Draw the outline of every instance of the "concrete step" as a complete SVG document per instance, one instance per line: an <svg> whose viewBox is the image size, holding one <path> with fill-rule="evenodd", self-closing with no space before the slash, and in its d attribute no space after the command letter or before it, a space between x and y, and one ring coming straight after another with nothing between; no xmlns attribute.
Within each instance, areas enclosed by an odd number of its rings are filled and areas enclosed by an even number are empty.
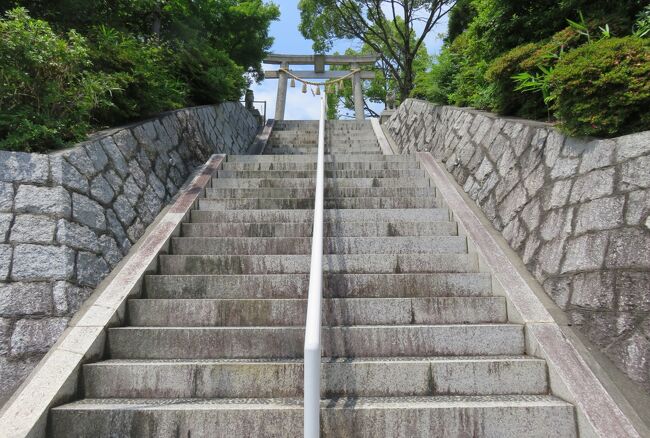
<svg viewBox="0 0 650 438"><path fill-rule="evenodd" d="M329 222L335 221L376 222L397 222L448 221L450 217L448 209L439 208L427 208L425 209L383 209L379 210L367 209L329 209L324 211L324 221ZM220 211L203 211L195 210L191 211L191 219L192 223L247 222L276 222L281 223L298 222L311 223L313 219L313 210L309 209L299 210L283 210L279 209L273 210L242 210Z"/></svg>
<svg viewBox="0 0 650 438"><path fill-rule="evenodd" d="M325 169L325 177L334 179L343 178L424 178L425 174L423 170L419 169L398 169L376 170L365 170L361 169L351 170L331 170ZM243 171L227 170L217 170L217 178L315 178L315 170L304 171L298 170L285 171L281 170L247 170Z"/></svg>
<svg viewBox="0 0 650 438"><path fill-rule="evenodd" d="M465 236L435 236L431 237L417 236L392 236L388 237L337 237L324 239L324 253L329 254L461 254L467 253L467 242ZM171 253L177 255L217 255L222 254L235 255L290 254L311 254L312 239L307 237L178 237L172 239Z"/></svg>
<svg viewBox="0 0 650 438"><path fill-rule="evenodd" d="M321 368L321 397L388 397L450 395L539 395L548 393L544 360L522 356L478 357L399 358L391 361L380 358L339 359L324 359ZM269 398L303 397L303 360L112 360L85 365L83 369L85 397L94 398Z"/></svg>
<svg viewBox="0 0 650 438"><path fill-rule="evenodd" d="M547 438L551 437L572 438L577 437L574 409L572 405L554 396L508 395L504 396L465 396L336 398L323 400L321 412L321 437L326 438L332 437L379 438L449 438L472 437L511 438ZM274 438L301 438L303 434L303 420L302 399L246 399L88 399L54 408L52 412L52 437L59 438L88 436L97 437L144 437L175 438L182 437L203 438L261 437Z"/></svg>
<svg viewBox="0 0 650 438"><path fill-rule="evenodd" d="M213 188L315 188L315 178L244 178L240 179L230 178L213 178L212 181ZM325 187L340 188L357 187L361 188L380 187L394 187L398 186L417 187L432 187L430 181L425 178L325 178Z"/></svg>
<svg viewBox="0 0 650 438"><path fill-rule="evenodd" d="M326 126L325 133L327 136L336 135L348 135L369 137L375 135L371 125L365 126L348 126L344 127ZM285 127L274 129L271 135L273 136L296 135L307 135L318 134L319 127L317 123L316 125L307 126L298 128L292 127L291 128Z"/></svg>
<svg viewBox="0 0 650 438"><path fill-rule="evenodd" d="M347 274L325 273L323 280L323 293L326 298L416 297L485 296L492 296L490 275L486 273L368 274ZM309 273L297 274L221 275L145 275L144 296L153 299L202 298L242 299L267 298L306 298L308 287Z"/></svg>
<svg viewBox="0 0 650 438"><path fill-rule="evenodd" d="M229 155L225 158L227 162L282 162L286 161L291 162L317 162L317 156L315 153L310 155L303 155L284 157L280 156L262 155ZM378 161L405 162L415 161L414 155L384 155L380 154L374 155L369 159L355 154L337 154L335 155L327 154L324 156L325 162Z"/></svg>
<svg viewBox="0 0 650 438"><path fill-rule="evenodd" d="M370 140L357 140L353 141L345 139L334 139L326 140L324 144L326 151L337 151L343 153L355 150L374 151L381 151L378 143L376 139ZM307 149L305 153L316 153L318 145L318 141L314 139L286 138L288 139L271 139L267 144L267 149L275 149L296 148Z"/></svg>
<svg viewBox="0 0 650 438"><path fill-rule="evenodd" d="M205 190L205 195L207 199L241 198L310 198L315 196L314 188L209 188ZM329 198L360 197L425 197L434 195L434 189L430 187L410 187L406 186L388 187L373 187L365 188L351 187L341 188L343 187L330 186L325 189L325 197Z"/></svg>
<svg viewBox="0 0 650 438"><path fill-rule="evenodd" d="M483 324L455 325L400 325L330 326L322 328L322 349L324 357L391 357L468 356L524 355L524 327L516 324ZM239 358L303 358L305 327L120 327L109 329L107 342L110 357L116 359L190 359Z"/></svg>
<svg viewBox="0 0 650 438"><path fill-rule="evenodd" d="M325 170L400 170L419 169L419 163L414 161L352 161L348 162L329 162L325 163ZM226 162L222 164L222 170L256 171L254 170L271 170L316 171L316 162L259 162L255 163L245 162Z"/></svg>
<svg viewBox="0 0 650 438"><path fill-rule="evenodd" d="M372 158L377 158L381 160L381 157L385 156L379 147L373 147L371 148L339 149L326 148L324 152L328 155L334 155L357 156L360 158L364 158L368 161L376 161ZM316 153L316 149L308 148L300 145L296 146L268 147L265 151L265 156L272 157L297 157L305 155L308 156L312 155Z"/></svg>
<svg viewBox="0 0 650 438"><path fill-rule="evenodd" d="M307 299L134 299L128 302L129 326L182 327L245 326L304 326ZM506 305L504 297L430 297L428 298L366 298L324 299L323 304L323 325L432 324L469 324L506 322Z"/></svg>
<svg viewBox="0 0 650 438"><path fill-rule="evenodd" d="M361 145L368 146L366 145L378 146L378 141L376 137L363 135L359 136L353 133L340 133L332 135L326 135L325 142L325 146L329 146L334 145L344 147L353 147ZM274 146L302 146L317 147L319 139L317 135L301 135L290 134L286 135L281 135L271 136L267 144Z"/></svg>
<svg viewBox="0 0 650 438"><path fill-rule="evenodd" d="M325 198L324 203L324 209L410 209L435 208L438 204L433 196L422 197L384 197L350 198L333 197ZM306 198L250 198L246 199L234 198L209 199L209 198L200 199L198 203L200 210L210 210L271 209L303 209L314 210L314 198Z"/></svg>
<svg viewBox="0 0 650 438"><path fill-rule="evenodd" d="M427 236L434 236L457 235L457 226L455 222L441 222L328 222L324 224L324 236L349 237ZM241 237L308 237L312 235L313 227L311 223L216 223L212 224L192 223L183 223L181 233L182 237L220 237L224 236Z"/></svg>
<svg viewBox="0 0 650 438"><path fill-rule="evenodd" d="M326 133L325 139L326 143L332 143L337 142L343 145L366 144L377 144L378 141L374 133L361 133L357 131L351 131L349 132ZM277 144L283 142L289 142L300 143L304 142L312 144L318 144L318 134L314 133L307 134L285 131L271 136L269 139L269 143Z"/></svg>
<svg viewBox="0 0 650 438"><path fill-rule="evenodd" d="M160 273L164 275L195 275L288 274L309 273L310 255L161 255L159 259ZM323 256L323 271L333 273L418 273L441 272L476 272L478 268L476 254L431 254L424 257L419 254L349 254L343 255L335 254Z"/></svg>

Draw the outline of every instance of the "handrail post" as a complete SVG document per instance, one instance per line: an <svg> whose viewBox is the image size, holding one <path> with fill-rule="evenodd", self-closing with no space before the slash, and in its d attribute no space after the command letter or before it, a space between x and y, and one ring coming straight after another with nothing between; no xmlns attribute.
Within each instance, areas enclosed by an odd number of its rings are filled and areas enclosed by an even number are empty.
<svg viewBox="0 0 650 438"><path fill-rule="evenodd" d="M323 263L323 232L324 200L324 159L325 137L325 122L327 110L327 97L325 93L321 98L321 111L319 125L314 213L310 272L304 350L304 438L318 438L320 431L320 382L321 360L321 319L322 297Z"/></svg>

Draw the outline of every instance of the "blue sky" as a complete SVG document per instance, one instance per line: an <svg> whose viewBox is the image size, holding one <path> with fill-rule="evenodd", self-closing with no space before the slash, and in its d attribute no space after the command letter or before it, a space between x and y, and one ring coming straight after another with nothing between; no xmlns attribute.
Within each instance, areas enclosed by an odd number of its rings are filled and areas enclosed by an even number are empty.
<svg viewBox="0 0 650 438"><path fill-rule="evenodd" d="M280 20L271 24L270 34L275 38L271 52L289 54L313 54L312 41L304 39L298 29L300 18L296 0L276 0L273 2L280 7L281 13ZM317 119L319 115L318 98L309 93L303 94L298 86L294 88L289 88L285 113L285 119ZM277 88L277 80L270 79L258 84L253 84L252 88L255 94L255 100L267 101L267 117L272 118L275 111L275 103ZM443 21L429 35L425 42L430 55L439 52L442 42L439 34L446 30L446 20ZM362 45L358 41L350 40L344 40L335 42L333 51L343 52L350 47L358 48ZM275 69L278 67L269 65L264 68ZM381 105L376 109L381 110Z"/></svg>

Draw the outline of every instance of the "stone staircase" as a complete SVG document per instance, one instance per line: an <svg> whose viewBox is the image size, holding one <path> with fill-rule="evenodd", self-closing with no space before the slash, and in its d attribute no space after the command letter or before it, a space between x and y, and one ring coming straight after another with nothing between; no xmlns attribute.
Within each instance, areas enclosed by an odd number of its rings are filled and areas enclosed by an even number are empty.
<svg viewBox="0 0 650 438"><path fill-rule="evenodd" d="M327 122L325 257L321 432L326 437L576 437L574 406L550 394L545 361L525 355L524 326L508 322L505 298L492 295L490 274L478 272L478 262L446 209L438 207L434 189L414 156L382 156L369 122ZM264 156L229 156L181 233L171 244L171 254L159 256L159 274L145 277L144 296L128 302L128 326L109 329L107 360L83 366L84 399L51 410L50 433L56 437L302 437L303 346L318 125L314 122L277 121Z"/></svg>

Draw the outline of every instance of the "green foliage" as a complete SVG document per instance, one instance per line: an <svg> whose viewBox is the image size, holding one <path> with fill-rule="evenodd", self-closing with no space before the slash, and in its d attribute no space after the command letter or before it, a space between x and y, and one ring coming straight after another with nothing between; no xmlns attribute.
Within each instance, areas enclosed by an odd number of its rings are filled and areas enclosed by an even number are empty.
<svg viewBox="0 0 650 438"><path fill-rule="evenodd" d="M472 39L468 33L464 33L455 40L448 48L451 53L450 57L453 61L456 72L451 83L451 92L448 97L450 103L459 106L473 106L479 108L484 108L490 106L491 98L492 88L485 78L485 74L489 65L487 61L482 58L482 54L487 49L481 40Z"/></svg>
<svg viewBox="0 0 650 438"><path fill-rule="evenodd" d="M494 86L493 100L488 108L500 114L517 116L537 119L546 117L547 113L544 109L551 101L544 102L543 88L548 88L547 72L553 69L554 65L564 52L578 46L582 37L573 28L569 27L553 35L550 39L541 42L524 44L513 49L496 58L490 65L486 73L486 80ZM520 85L524 86L520 89L528 92L523 94L517 89Z"/></svg>
<svg viewBox="0 0 650 438"><path fill-rule="evenodd" d="M491 104L490 109L500 114L507 115L515 115L533 118L543 117L545 115L539 112L545 107L538 95L525 95L514 90L517 85L513 78L516 74L535 74L529 69L523 69L522 64L536 55L540 49L541 44L529 43L516 47L497 58L490 64L485 77L494 87L494 98Z"/></svg>
<svg viewBox="0 0 650 438"><path fill-rule="evenodd" d="M18 5L30 8L32 20L24 9L16 9L8 19L2 20L3 32L0 48L3 57L0 61L1 89L0 149L47 150L78 139L92 128L118 124L184 106L216 103L226 100L238 100L251 79L261 79L261 61L274 40L268 34L270 23L279 17L279 7L261 0L0 0L0 14Z"/></svg>
<svg viewBox="0 0 650 438"><path fill-rule="evenodd" d="M108 93L118 91L119 81L106 73L89 73L90 61L89 50L86 40L73 30L64 37L58 36L45 21L31 19L26 10L19 8L8 12L5 17L0 19L0 149L40 152L60 147L67 142L80 139L90 128L92 110L111 107Z"/></svg>
<svg viewBox="0 0 650 438"><path fill-rule="evenodd" d="M391 0L349 0L343 1L321 0L300 0L298 6L301 16L299 28L304 37L314 41L313 47L316 52L325 52L331 49L334 41L341 39L357 40L365 44L380 57L387 73L385 77L395 81L398 92L398 99L402 100L408 97L413 88L418 59L426 36L454 4L456 0L433 0L429 1L407 0L397 4Z"/></svg>
<svg viewBox="0 0 650 438"><path fill-rule="evenodd" d="M554 99L553 110L562 123L563 129L568 133L574 135L605 136L621 135L645 129L650 125L650 80L650 40L632 37L603 39L590 44L586 44L564 55L550 76Z"/></svg>
<svg viewBox="0 0 650 438"><path fill-rule="evenodd" d="M471 0L457 0L454 8L450 11L449 16L448 29L444 41L448 43L453 41L467 29L476 16L477 12Z"/></svg>
<svg viewBox="0 0 650 438"><path fill-rule="evenodd" d="M648 5L637 15L637 19L634 26L633 30L635 35L642 38L646 38L650 37L650 5Z"/></svg>
<svg viewBox="0 0 650 438"><path fill-rule="evenodd" d="M231 59L246 69L252 69L257 75L261 70L260 63L266 51L271 47L273 40L268 33L270 23L279 18L279 8L272 3L265 4L262 0L62 0L0 0L0 10L16 5L24 6L36 17L49 21L57 30L64 31L73 28L85 33L101 25L132 34L143 40L154 36L169 43L207 44L226 52Z"/></svg>
<svg viewBox="0 0 650 438"><path fill-rule="evenodd" d="M186 103L187 85L175 76L173 53L165 44L155 40L142 42L129 34L102 26L92 31L93 43L91 53L93 69L111 74L119 82L120 90L113 93L112 101L115 104L108 108L102 108L95 111L95 117L101 124L112 126L140 117L147 117L164 111L183 107Z"/></svg>
<svg viewBox="0 0 650 438"><path fill-rule="evenodd" d="M605 113L593 113L591 94L585 94L588 82L604 89L610 78L625 83L624 76L629 74L630 89L639 89L644 81L637 78L637 71L592 63L603 71L603 77L591 76L590 81L577 85L583 74L578 68L571 72L579 79L562 84L562 91L558 91L559 83L554 78L562 76L567 68L565 57L577 50L586 53L584 46L595 45L606 47L606 40L633 34L638 38L650 36L650 7L645 0L622 0L614 2L606 0L459 0L455 16L450 17L449 32L441 53L423 75L418 75L413 95L442 103L488 109L503 114L539 119L548 117L558 119L571 131L614 136L614 130L620 128L622 133L634 129L642 129L640 122L633 129L620 113L625 111L614 102L601 107L614 111L611 120L606 120ZM584 114L576 117L565 103L573 91L584 96ZM634 99L624 91L619 90L622 101L635 106ZM584 123L589 117L593 118L595 128L585 128Z"/></svg>
<svg viewBox="0 0 650 438"><path fill-rule="evenodd" d="M449 104L449 96L453 93L454 81L457 71L457 64L454 59L454 55L450 50L443 49L439 55L435 57L433 63L429 66L429 70L421 70L416 75L415 86L411 94L412 97L424 99L440 104Z"/></svg>
<svg viewBox="0 0 650 438"><path fill-rule="evenodd" d="M196 105L211 104L231 100L238 100L245 90L247 83L244 75L244 70L229 58L228 54L207 44L201 45L194 44L181 47L178 52L179 74L189 87L189 95L190 103Z"/></svg>
<svg viewBox="0 0 650 438"><path fill-rule="evenodd" d="M400 86L392 73L393 69L400 70L399 65L400 61L386 55L392 65L392 69L383 57L374 65L361 65L362 70L375 72L375 78L369 81L362 81L363 94L366 101L377 103L385 103L389 94L395 95L397 106L400 102ZM416 75L424 72L430 62L430 58L423 42L417 52L415 58L411 62L412 68ZM353 94L351 81L345 81L342 85L338 96L344 108L354 110ZM350 48L345 51L345 55L351 56L364 55L374 55L376 50L367 43L364 43L359 51ZM403 26L403 21L399 16L396 20L397 25L393 23L387 25L387 30L397 39L399 32L395 26ZM373 44L383 52L388 52L385 42L377 38L370 37ZM348 70L350 66L332 66L331 70ZM373 117L379 116L366 107L366 112ZM414 45L416 40L413 32L409 43Z"/></svg>

